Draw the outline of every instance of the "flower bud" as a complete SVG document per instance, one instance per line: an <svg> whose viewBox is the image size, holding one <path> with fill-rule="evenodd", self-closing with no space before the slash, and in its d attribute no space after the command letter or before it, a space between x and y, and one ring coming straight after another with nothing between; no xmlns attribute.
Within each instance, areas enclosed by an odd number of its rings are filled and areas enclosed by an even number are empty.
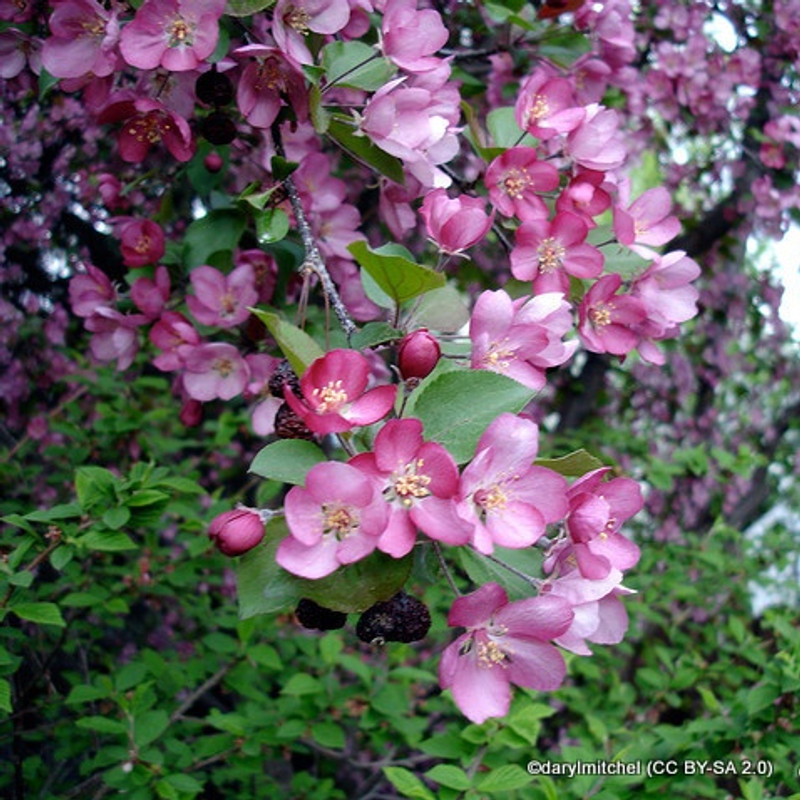
<svg viewBox="0 0 800 800"><path fill-rule="evenodd" d="M194 427L200 424L203 419L203 405L199 400L189 399L183 403L179 416L181 423L187 427Z"/></svg>
<svg viewBox="0 0 800 800"><path fill-rule="evenodd" d="M207 171L211 173L218 173L222 168L224 164L223 159L217 152L211 152L204 158L204 165Z"/></svg>
<svg viewBox="0 0 800 800"><path fill-rule="evenodd" d="M441 349L436 338L423 328L415 331L405 336L399 345L398 360L398 366L404 381L413 378L421 379L430 374L438 362L441 355Z"/></svg>
<svg viewBox="0 0 800 800"><path fill-rule="evenodd" d="M238 556L250 550L260 543L265 534L264 524L259 513L250 509L238 508L221 514L214 518L209 527L209 536L223 554L230 556Z"/></svg>

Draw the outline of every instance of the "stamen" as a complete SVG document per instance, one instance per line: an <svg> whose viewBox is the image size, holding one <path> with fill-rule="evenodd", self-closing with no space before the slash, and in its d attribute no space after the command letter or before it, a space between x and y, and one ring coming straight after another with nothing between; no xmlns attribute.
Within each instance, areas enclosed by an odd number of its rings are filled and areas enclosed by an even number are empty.
<svg viewBox="0 0 800 800"><path fill-rule="evenodd" d="M330 381L324 388L315 388L311 395L318 400L316 410L319 413L326 413L335 412L342 405L348 401L348 395L342 388L342 381L338 380L334 382Z"/></svg>
<svg viewBox="0 0 800 800"><path fill-rule="evenodd" d="M563 267L564 256L566 252L564 247L558 240L553 237L546 237L540 244L537 249L539 269L542 274L548 274Z"/></svg>

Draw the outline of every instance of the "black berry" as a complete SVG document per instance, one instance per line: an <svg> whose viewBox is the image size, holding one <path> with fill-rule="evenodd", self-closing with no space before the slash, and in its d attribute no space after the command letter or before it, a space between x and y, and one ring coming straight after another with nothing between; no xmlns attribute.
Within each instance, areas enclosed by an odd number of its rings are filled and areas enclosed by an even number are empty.
<svg viewBox="0 0 800 800"><path fill-rule="evenodd" d="M312 440L315 434L307 427L303 421L291 408L285 401L277 410L274 423L275 433L279 438L288 439L299 439Z"/></svg>
<svg viewBox="0 0 800 800"><path fill-rule="evenodd" d="M204 73L199 76L195 84L195 92L198 99L203 103L217 107L224 106L230 103L233 98L233 86L229 77L218 72L214 69Z"/></svg>
<svg viewBox="0 0 800 800"><path fill-rule="evenodd" d="M299 602L295 612L298 621L304 628L320 630L332 630L344 627L347 617L345 613L335 611L319 605L311 599L303 598Z"/></svg>
<svg viewBox="0 0 800 800"><path fill-rule="evenodd" d="M201 120L199 126L200 135L204 137L209 142L216 145L223 145L230 144L237 135L236 125L229 115L223 112L216 111Z"/></svg>
<svg viewBox="0 0 800 800"><path fill-rule="evenodd" d="M288 386L297 397L301 394L299 379L288 361L284 359L280 362L268 381L268 388L271 395L278 398L284 398L284 386Z"/></svg>
<svg viewBox="0 0 800 800"><path fill-rule="evenodd" d="M391 641L408 643L422 639L427 633L431 624L430 614L426 606L420 601L402 591L387 600L376 604L363 612L356 626L356 632L359 639L367 643L382 643Z"/></svg>

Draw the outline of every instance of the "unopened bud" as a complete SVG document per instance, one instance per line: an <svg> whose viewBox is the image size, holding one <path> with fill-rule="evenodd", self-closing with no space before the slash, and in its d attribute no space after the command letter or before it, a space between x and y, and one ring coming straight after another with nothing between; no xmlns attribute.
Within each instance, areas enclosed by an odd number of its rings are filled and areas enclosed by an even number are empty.
<svg viewBox="0 0 800 800"><path fill-rule="evenodd" d="M211 152L204 158L204 165L207 171L211 173L218 173L222 168L224 163L222 158L217 152Z"/></svg>
<svg viewBox="0 0 800 800"><path fill-rule="evenodd" d="M441 355L441 350L437 339L429 333L427 329L421 328L405 336L399 345L398 364L400 372L404 380L414 378L421 379L430 374L438 362Z"/></svg>
<svg viewBox="0 0 800 800"><path fill-rule="evenodd" d="M238 508L221 514L214 518L209 527L209 536L223 554L230 556L238 556L252 549L261 542L265 534L264 524L259 513L250 509Z"/></svg>
<svg viewBox="0 0 800 800"><path fill-rule="evenodd" d="M203 405L199 400L189 399L184 402L179 413L179 418L182 424L187 427L194 427L200 424L203 418Z"/></svg>

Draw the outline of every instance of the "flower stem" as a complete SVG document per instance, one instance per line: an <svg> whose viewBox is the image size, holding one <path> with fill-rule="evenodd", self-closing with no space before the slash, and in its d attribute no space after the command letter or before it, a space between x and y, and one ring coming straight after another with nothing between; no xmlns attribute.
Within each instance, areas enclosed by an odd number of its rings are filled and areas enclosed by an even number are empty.
<svg viewBox="0 0 800 800"><path fill-rule="evenodd" d="M439 542L433 540L432 544L441 568L451 589L457 596L461 596L461 592L456 586L449 568L444 558Z"/></svg>
<svg viewBox="0 0 800 800"><path fill-rule="evenodd" d="M483 557L497 564L531 585L538 590L545 583L541 580L533 577L491 554L483 553L478 553Z"/></svg>
<svg viewBox="0 0 800 800"><path fill-rule="evenodd" d="M361 62L355 65L326 83L325 87L321 91L322 96L331 89L335 87L338 83L371 62L381 57L381 53L377 51Z"/></svg>

